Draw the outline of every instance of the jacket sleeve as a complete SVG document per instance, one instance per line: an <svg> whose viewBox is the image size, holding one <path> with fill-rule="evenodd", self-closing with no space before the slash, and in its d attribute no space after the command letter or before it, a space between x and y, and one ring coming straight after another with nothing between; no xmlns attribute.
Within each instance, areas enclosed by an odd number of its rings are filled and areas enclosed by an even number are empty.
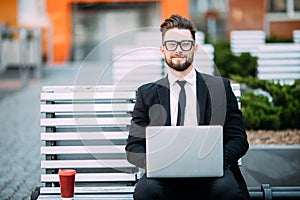
<svg viewBox="0 0 300 200"><path fill-rule="evenodd" d="M242 118L242 114L238 106L237 100L233 92L229 81L225 78L224 84L226 92L226 101L227 105L225 122L224 127L224 165L226 169L232 164L237 162L247 151L249 147L245 130Z"/></svg>
<svg viewBox="0 0 300 200"><path fill-rule="evenodd" d="M145 132L145 128L149 123L148 116L146 107L144 103L142 94L142 90L140 87L137 92L136 101L133 112L132 116L131 125L129 129L129 135L127 141L126 147L125 148L127 156L127 160L131 163L140 168L144 168L145 170L146 156L145 157L146 149Z"/></svg>

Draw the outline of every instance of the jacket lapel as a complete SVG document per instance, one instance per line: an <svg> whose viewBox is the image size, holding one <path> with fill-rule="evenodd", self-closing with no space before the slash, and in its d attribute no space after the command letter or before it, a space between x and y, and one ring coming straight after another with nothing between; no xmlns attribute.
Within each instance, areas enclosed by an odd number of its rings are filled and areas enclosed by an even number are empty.
<svg viewBox="0 0 300 200"><path fill-rule="evenodd" d="M164 118L165 118L166 115L166 119L162 119L161 123L162 122L164 122L166 123L162 125L170 126L171 124L170 107L170 97L169 82L167 76L166 77L158 81L157 83L159 87L158 86L157 94L160 102L161 108L161 117Z"/></svg>
<svg viewBox="0 0 300 200"><path fill-rule="evenodd" d="M207 101L208 89L205 82L203 78L199 72L196 72L197 93L198 106L197 107L197 117L199 126L204 124L208 122L205 122L205 114L207 114L208 113L206 109L211 109L206 107Z"/></svg>

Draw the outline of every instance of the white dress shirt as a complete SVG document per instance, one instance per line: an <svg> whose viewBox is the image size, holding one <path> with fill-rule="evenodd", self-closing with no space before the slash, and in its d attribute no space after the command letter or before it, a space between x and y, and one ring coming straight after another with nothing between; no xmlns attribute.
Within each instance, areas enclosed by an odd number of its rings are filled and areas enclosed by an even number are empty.
<svg viewBox="0 0 300 200"><path fill-rule="evenodd" d="M185 111L184 126L196 126L198 125L197 116L197 109L196 78L196 72L194 68L189 74L182 79L180 79L171 73L168 73L168 77L170 88L170 106L171 122L171 126L176 126L178 111L178 99L180 91L180 86L175 82L178 80L183 80L187 81L184 88L185 88L186 96L186 106Z"/></svg>

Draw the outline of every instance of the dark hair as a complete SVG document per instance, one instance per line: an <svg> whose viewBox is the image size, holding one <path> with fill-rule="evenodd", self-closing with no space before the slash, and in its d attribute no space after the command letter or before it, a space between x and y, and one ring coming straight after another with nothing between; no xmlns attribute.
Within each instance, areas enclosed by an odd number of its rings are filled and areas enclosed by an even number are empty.
<svg viewBox="0 0 300 200"><path fill-rule="evenodd" d="M195 36L196 28L194 24L189 20L177 14L175 14L166 19L165 20L160 26L160 30L162 33L162 38L163 38L166 32L171 29L175 28L182 29L186 29L190 30L192 36L195 41Z"/></svg>

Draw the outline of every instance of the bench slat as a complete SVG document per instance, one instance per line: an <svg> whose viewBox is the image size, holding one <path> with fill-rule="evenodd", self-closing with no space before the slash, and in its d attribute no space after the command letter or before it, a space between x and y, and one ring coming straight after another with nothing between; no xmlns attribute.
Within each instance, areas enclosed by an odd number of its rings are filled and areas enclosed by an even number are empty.
<svg viewBox="0 0 300 200"><path fill-rule="evenodd" d="M118 66L115 67L119 67L118 69L114 68L112 71L113 73L117 73L113 76L120 74L128 76L132 76L136 75L137 76L141 79L149 79L149 73L156 75L157 76L158 74L160 79L162 75L161 74L162 69L160 68L154 68L156 66L152 65L150 66L154 67L152 68L150 70L148 65L146 65L142 67L128 68L127 66L129 65L126 65L123 63ZM142 72L145 74L140 74Z"/></svg>
<svg viewBox="0 0 300 200"><path fill-rule="evenodd" d="M161 60L161 54L150 54L145 56L143 51L139 53L121 54L115 55L113 62L114 64L118 62L126 61L130 62L137 62L137 56L140 60L140 62L160 62Z"/></svg>
<svg viewBox="0 0 300 200"><path fill-rule="evenodd" d="M281 73L276 75L276 77L274 77L274 74L269 74L265 73L263 74L258 74L258 78L260 79L267 80L287 80L296 79L300 79L300 72L299 74L291 73Z"/></svg>
<svg viewBox="0 0 300 200"><path fill-rule="evenodd" d="M275 52L259 52L259 60L263 60L268 59L277 60L284 59L286 60L291 59L295 59L295 60L299 59L299 53L290 52L286 52L282 51L284 52L273 53Z"/></svg>
<svg viewBox="0 0 300 200"><path fill-rule="evenodd" d="M201 44L203 45L199 45L198 50L197 56L198 54L199 56L199 54L204 52L208 54L213 54L214 52L214 46L211 44Z"/></svg>
<svg viewBox="0 0 300 200"><path fill-rule="evenodd" d="M53 93L72 92L111 92L115 91L118 92L123 92L125 91L130 92L134 92L134 90L125 86L106 85L97 86L93 85L86 85L74 86L69 85L65 86L43 86L42 88L42 92Z"/></svg>
<svg viewBox="0 0 300 200"><path fill-rule="evenodd" d="M300 45L300 30L293 30L293 37L294 43L299 43Z"/></svg>
<svg viewBox="0 0 300 200"><path fill-rule="evenodd" d="M135 166L131 164L125 159L119 159L115 160L42 160L41 163L41 168L48 169L70 168L136 168Z"/></svg>
<svg viewBox="0 0 300 200"><path fill-rule="evenodd" d="M234 30L230 32L231 37L241 37L250 38L248 37L255 38L264 38L265 36L265 32L261 30Z"/></svg>
<svg viewBox="0 0 300 200"><path fill-rule="evenodd" d="M78 182L127 182L136 181L136 177L135 174L123 173L77 173L75 177L75 181ZM42 174L41 177L41 181L44 182L59 182L59 175L57 174Z"/></svg>
<svg viewBox="0 0 300 200"><path fill-rule="evenodd" d="M126 126L130 124L131 117L114 117L112 118L47 118L43 118L40 120L40 124L42 127L53 126L100 126L117 126L115 125L122 126Z"/></svg>
<svg viewBox="0 0 300 200"><path fill-rule="evenodd" d="M271 66L273 67L269 66L265 66L260 68L260 72L267 73L268 73L268 72L273 74L278 72L281 73L298 73L296 72L300 73L300 66L291 67L287 66Z"/></svg>
<svg viewBox="0 0 300 200"><path fill-rule="evenodd" d="M54 154L52 155L61 154L107 154L125 154L125 145L116 145L106 146L102 146L98 145L100 146L53 146L41 147L41 154Z"/></svg>
<svg viewBox="0 0 300 200"><path fill-rule="evenodd" d="M125 70L120 70L122 71L114 71L112 72L116 74L114 76L116 81L123 81L129 79L135 80L136 82L141 83L149 82L153 82L161 78L161 71L151 72L150 72L143 70L147 75L143 76L139 75L139 72L133 72ZM137 80L137 78L138 77L141 79ZM148 75L151 74L151 76Z"/></svg>
<svg viewBox="0 0 300 200"><path fill-rule="evenodd" d="M82 101L86 100L92 102L98 100L126 100L135 99L135 92L128 92L124 91L126 92L81 92L71 93L73 92L67 93L41 93L41 101L55 101L64 100L68 101L77 100L82 100Z"/></svg>
<svg viewBox="0 0 300 200"><path fill-rule="evenodd" d="M133 200L133 195L131 194L95 194L86 195L84 194L75 194L75 199L86 200ZM61 196L59 195L40 195L38 198L38 200L54 200L61 199Z"/></svg>
<svg viewBox="0 0 300 200"><path fill-rule="evenodd" d="M57 113L70 112L74 113L81 112L130 112L133 110L134 104L132 103L121 103L119 104L44 104L40 106L40 112L43 113Z"/></svg>
<svg viewBox="0 0 300 200"><path fill-rule="evenodd" d="M87 194L85 193L92 194L97 194L106 193L104 194L111 193L115 194L126 193L133 193L135 187L133 186L116 186L112 187L108 186L102 187L77 187L75 186L74 190L75 194ZM52 188L47 187L43 187L40 189L40 193L43 194L60 194L60 188L58 187L50 187Z"/></svg>
<svg viewBox="0 0 300 200"><path fill-rule="evenodd" d="M144 56L153 55L161 56L162 55L160 51L159 47L148 47L137 45L121 45L123 46L118 46L114 48L113 47L112 53L113 51L113 55L124 55L139 54ZM145 54L146 53L148 54Z"/></svg>
<svg viewBox="0 0 300 200"><path fill-rule="evenodd" d="M161 59L156 57L156 59L152 60L143 60L139 62L138 61L136 56L130 60L125 59L121 59L115 62L114 65L115 66L128 66L127 70L128 69L144 68L145 70L149 70L149 71L153 70L155 71L157 69L153 68L147 68L142 66L147 65L151 65L158 66L157 70L161 70L160 66L161 68L162 63Z"/></svg>
<svg viewBox="0 0 300 200"><path fill-rule="evenodd" d="M285 66L289 66L292 65L290 66L300 67L300 56L299 59L285 59L287 58L276 60L263 60L263 59L258 62L258 65L273 65L282 66L283 69Z"/></svg>
<svg viewBox="0 0 300 200"><path fill-rule="evenodd" d="M41 141L49 141L68 140L113 140L113 139L120 140L127 139L129 133L127 132L129 131L124 131L120 132L71 132L51 133L41 133Z"/></svg>
<svg viewBox="0 0 300 200"><path fill-rule="evenodd" d="M258 46L257 48L260 53L260 51L265 52L272 52L272 53L276 52L280 52L282 51L286 53L289 52L296 52L294 51L300 52L300 46L299 44L289 43L269 43L267 44Z"/></svg>

